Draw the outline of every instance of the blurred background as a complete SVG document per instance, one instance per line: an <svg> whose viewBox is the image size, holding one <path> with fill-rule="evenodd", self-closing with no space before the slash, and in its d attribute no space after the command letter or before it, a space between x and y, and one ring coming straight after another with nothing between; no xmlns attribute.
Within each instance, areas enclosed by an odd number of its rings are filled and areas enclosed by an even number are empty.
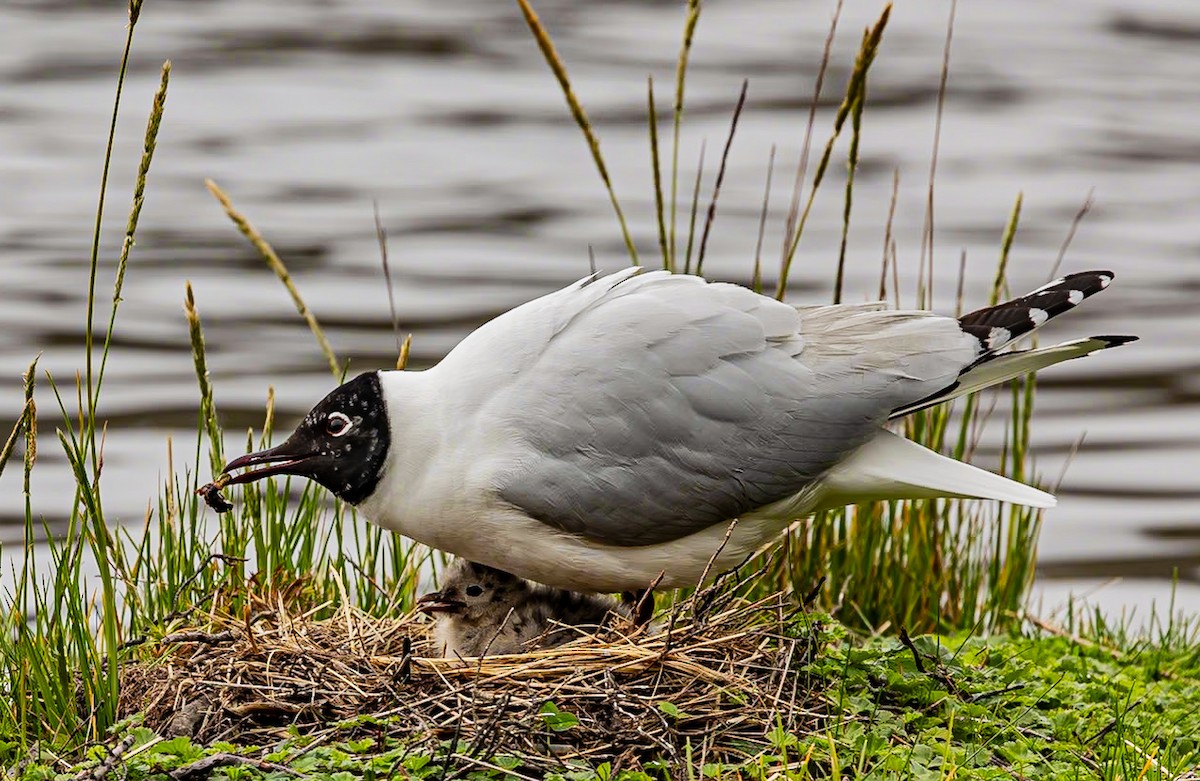
<svg viewBox="0 0 1200 781"><path fill-rule="evenodd" d="M247 427L260 428L268 386L275 386L281 427L288 427L333 385L327 366L281 285L223 215L202 182L214 177L275 246L351 372L394 365L396 348L374 231L373 200L388 231L400 328L413 334L413 365L430 365L485 319L587 274L589 244L602 271L626 265L620 232L586 147L514 3L491 0L147 0L137 29L114 160L98 290L105 314L148 109L164 58L175 67L104 390L104 493L109 519L140 525L159 491L173 435L176 468L195 469L197 392L182 304L185 280L194 283L229 450L237 452ZM1140 343L1044 373L1033 432L1040 472L1052 482L1070 459L1057 507L1045 516L1039 595L1047 611L1073 593L1114 613L1165 608L1178 577L1177 607L1200 611L1200 234L1200 7L1193 0L987 3L962 0L957 13L935 191L935 303L952 312L962 252L967 307L985 304L1005 222L1020 191L1025 203L1009 270L1014 293L1043 284L1088 193L1096 199L1067 252L1063 271L1110 267L1119 279L1105 295L1048 328L1043 341L1099 333L1139 333ZM0 431L6 436L20 410L20 375L34 356L66 386L81 367L89 250L96 196L126 15L116 0L0 0ZM783 227L832 0L709 0L700 19L688 82L679 189L690 197L701 145L706 139L705 204L741 80L750 79L749 97L733 147L705 264L709 277L750 281L769 154L778 148L762 261L768 281L777 275ZM849 246L848 301L875 298L894 174L901 181L895 221L902 301L914 301L949 1L900 0L871 73ZM646 263L656 263L657 244L646 125L646 76L656 76L666 160L670 103L683 14L681 2L540 0L537 4L601 138L614 183ZM845 138L800 246L790 289L797 304L829 301L840 239ZM54 434L55 402L41 382L42 439L33 488L34 509L55 532L68 514L73 482ZM877 0L846 0L813 140L823 146L862 31L882 9ZM19 468L0 476L0 542L19 542L23 513ZM983 453L993 455L1004 431L999 413Z"/></svg>

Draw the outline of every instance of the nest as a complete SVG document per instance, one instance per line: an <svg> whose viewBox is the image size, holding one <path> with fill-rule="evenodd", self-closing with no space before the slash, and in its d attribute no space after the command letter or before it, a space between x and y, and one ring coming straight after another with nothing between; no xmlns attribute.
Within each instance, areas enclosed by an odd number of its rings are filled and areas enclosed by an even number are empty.
<svg viewBox="0 0 1200 781"><path fill-rule="evenodd" d="M497 754L515 757L527 769L552 770L580 761L635 768L652 759L681 763L687 750L695 762L743 762L770 748L770 733L780 728L794 735L817 728L822 718L821 698L804 669L815 650L815 629L783 593L751 602L713 587L674 607L672 614L647 628L617 626L558 647L523 654L465 659L426 657L428 624L414 615L380 619L345 606L334 617L315 621L310 614L289 615L283 607L240 622L228 621L167 637L156 647L160 658L129 664L122 671L122 713L143 713L147 725L164 735L186 735L200 742L226 741L246 745L269 745L300 732L321 739L354 737L355 733L395 737L452 765L484 764Z"/></svg>

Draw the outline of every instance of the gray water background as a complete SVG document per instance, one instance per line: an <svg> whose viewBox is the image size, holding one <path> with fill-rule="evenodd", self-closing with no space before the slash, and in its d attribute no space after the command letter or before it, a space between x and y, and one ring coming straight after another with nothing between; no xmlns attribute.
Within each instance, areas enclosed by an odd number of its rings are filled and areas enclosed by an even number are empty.
<svg viewBox="0 0 1200 781"><path fill-rule="evenodd" d="M372 202L377 201L390 237L397 307L417 364L430 364L487 318L586 274L590 244L603 270L626 264L619 232L589 155L514 4L492 0L147 0L137 31L115 155L99 291L108 298L148 107L163 59L174 61L169 98L104 388L104 493L110 519L140 524L165 475L168 435L176 438L175 466L194 468L197 395L182 307L185 279L194 285L222 418L230 433L261 424L264 397L273 384L285 427L331 387L328 369L283 288L231 226L203 186L216 178L279 250L340 355L357 370L392 365L396 349L374 236ZM936 186L935 303L952 310L960 255L965 251L967 305L983 304L1012 200L1024 192L1022 221L1009 268L1014 292L1042 284L1088 191L1096 198L1067 255L1063 270L1111 268L1119 279L1105 295L1048 328L1044 341L1096 333L1139 333L1142 342L1043 373L1034 444L1042 473L1054 478L1084 433L1042 537L1041 588L1047 610L1073 592L1113 612L1165 606L1178 571L1178 606L1200 611L1200 328L1200 5L1191 0L961 1L956 24ZM20 407L20 374L34 355L65 385L81 367L87 265L96 191L125 19L122 3L95 0L0 1L0 429L6 436ZM713 0L706 5L695 42L682 147L681 191L689 192L701 143L708 140L707 193L741 79L750 79L749 98L733 148L705 265L711 277L749 281L769 151L778 145L763 261L772 280L812 87L834 4L801 0ZM848 300L874 297L894 171L901 175L896 227L903 297L914 295L948 1L899 0L872 75L849 244ZM646 263L655 263L656 244L645 115L645 78L655 74L665 128L682 17L679 2L537 2L603 141L605 155ZM791 288L796 302L828 301L840 237L845 140L800 248ZM72 480L53 431L55 403L42 382L40 460L34 475L34 509L57 530L69 509ZM847 0L815 137L823 145L862 27L875 18L881 3ZM0 477L0 538L12 554L23 512L18 468ZM993 456L1003 430L998 423L984 440Z"/></svg>

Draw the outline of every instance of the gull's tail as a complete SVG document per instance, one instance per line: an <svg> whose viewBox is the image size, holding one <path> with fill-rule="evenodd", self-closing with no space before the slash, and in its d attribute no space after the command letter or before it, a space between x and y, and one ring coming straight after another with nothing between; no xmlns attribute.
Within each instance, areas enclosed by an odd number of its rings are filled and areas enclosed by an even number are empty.
<svg viewBox="0 0 1200 781"><path fill-rule="evenodd" d="M835 467L822 480L816 510L830 509L867 501L950 497L988 499L1041 508L1053 507L1057 502L1051 494L942 455L891 432L883 432Z"/></svg>
<svg viewBox="0 0 1200 781"><path fill-rule="evenodd" d="M1066 360L1082 357L1094 352L1135 341L1136 336L1095 336L1031 350L999 352L1015 341L1028 335L1049 320L1072 309L1083 301L1108 287L1114 276L1110 271L1101 270L1075 273L1049 283L1019 298L963 315L959 320L962 330L976 338L980 345L980 356L962 371L953 384L925 398L894 409L890 418L895 419L911 413Z"/></svg>
<svg viewBox="0 0 1200 781"><path fill-rule="evenodd" d="M1094 336L1036 349L1000 352L1011 344L1110 285L1114 275L1108 271L1087 271L1063 277L1011 301L966 314L959 319L960 328L979 342L979 356L960 372L955 382L927 397L892 410L893 419L1064 361L1137 340L1132 336ZM885 430L824 476L815 500L816 509L828 509L865 501L951 497L989 499L1042 508L1055 506L1056 500L1048 493L942 455Z"/></svg>

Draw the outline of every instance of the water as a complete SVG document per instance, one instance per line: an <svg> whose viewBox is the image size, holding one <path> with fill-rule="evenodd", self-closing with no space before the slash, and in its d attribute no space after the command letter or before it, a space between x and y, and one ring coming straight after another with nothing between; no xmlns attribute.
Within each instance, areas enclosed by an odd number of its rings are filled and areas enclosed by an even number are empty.
<svg viewBox="0 0 1200 781"><path fill-rule="evenodd" d="M395 348L371 220L375 200L391 238L397 308L418 364L432 363L469 330L495 314L587 273L590 244L602 269L625 264L620 236L587 151L514 5L481 0L457 3L314 0L148 0L138 28L114 164L99 290L107 297L149 105L163 58L174 62L169 98L105 386L105 496L111 519L140 523L165 471L168 434L176 437L175 465L194 464L197 395L181 304L190 279L204 322L217 398L228 430L260 425L266 389L274 384L283 421L298 416L332 385L324 362L281 286L234 230L202 185L216 179L280 251L339 353L360 369L392 364ZM1056 476L1085 432L1043 536L1042 583L1047 608L1074 591L1112 611L1166 603L1178 570L1178 606L1200 611L1200 351L1194 300L1200 285L1200 7L1192 1L960 4L936 188L936 304L952 308L960 253L965 251L968 304L983 303L1004 224L1018 191L1026 197L1010 270L1014 291L1044 282L1075 213L1093 188L1096 202L1070 248L1064 269L1112 268L1119 280L1104 296L1048 329L1047 338L1103 333L1140 333L1140 343L1045 373L1034 437L1043 473ZM33 356L65 384L80 366L90 228L124 20L120 2L9 0L0 6L0 430L7 433L21 401L19 376ZM736 139L705 264L711 276L749 280L769 149L779 145L764 256L769 277L777 266L782 223L831 4L780 0L728 0L707 4L694 49L681 181L689 194L701 141L708 139L707 193L741 78L750 78L750 97ZM896 8L871 80L850 240L849 300L866 299L875 291L894 170L902 181L895 224L905 298L913 298L948 2L908 0ZM599 132L614 180L647 263L656 252L645 123L645 77L654 73L663 110L668 107L681 18L679 3L538 2ZM844 143L800 249L791 287L798 302L828 299L839 239ZM66 514L71 478L52 431L54 403L43 382L41 460L34 479L34 509L56 527ZM847 0L827 93L841 89L860 29L879 11L877 2ZM19 537L19 469L0 477L0 540ZM833 114L827 104L818 115L816 139L823 145Z"/></svg>

